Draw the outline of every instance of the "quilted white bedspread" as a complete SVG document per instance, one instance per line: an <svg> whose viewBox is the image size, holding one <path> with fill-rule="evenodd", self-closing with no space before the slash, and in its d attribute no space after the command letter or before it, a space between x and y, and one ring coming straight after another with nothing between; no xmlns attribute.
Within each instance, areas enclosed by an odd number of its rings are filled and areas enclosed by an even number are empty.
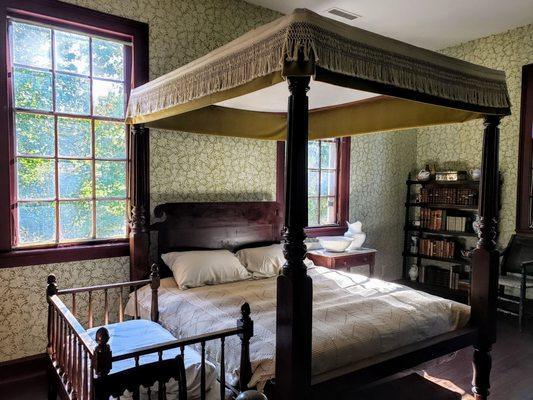
<svg viewBox="0 0 533 400"><path fill-rule="evenodd" d="M388 351L463 327L469 320L470 308L462 304L414 290L405 286L363 276L314 266L307 271L313 280L313 376L336 370ZM240 315L240 307L245 301L250 304L255 325L254 335L250 345L253 374L250 386L257 385L260 389L266 381L275 375L276 278L250 280L196 288L183 291L178 289L172 277L162 280L159 296L160 323L176 337L192 336L234 326ZM240 358L240 341L238 337L233 337L226 341L226 365L229 383L237 383ZM150 308L150 289L144 286L139 292L140 313L143 318L149 318ZM208 342L207 354L210 360L217 362L220 358L220 342ZM133 301L131 297L125 312L133 315Z"/></svg>

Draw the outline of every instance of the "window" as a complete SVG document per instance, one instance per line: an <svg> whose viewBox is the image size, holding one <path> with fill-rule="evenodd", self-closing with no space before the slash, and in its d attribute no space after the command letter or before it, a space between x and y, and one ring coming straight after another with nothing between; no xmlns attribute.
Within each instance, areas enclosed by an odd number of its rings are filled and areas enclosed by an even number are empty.
<svg viewBox="0 0 533 400"><path fill-rule="evenodd" d="M312 227L326 225L332 225L338 223L337 216L337 202L338 158L338 140L333 139L331 140L318 140L309 142L308 151L308 225Z"/></svg>
<svg viewBox="0 0 533 400"><path fill-rule="evenodd" d="M351 141L350 137L335 139L309 141L308 150L308 227L306 231L307 236L312 237L324 235L339 235L345 233L349 212L349 181ZM283 207L285 199L285 142L279 141L277 145L277 152L276 201Z"/></svg>
<svg viewBox="0 0 533 400"><path fill-rule="evenodd" d="M518 194L517 210L516 229L518 233L527 234L533 234L533 131L533 64L523 66L522 75L522 92L521 109L519 159L517 195Z"/></svg>
<svg viewBox="0 0 533 400"><path fill-rule="evenodd" d="M129 254L126 223L128 204L127 173L129 161L126 131L123 123L124 111L131 88L148 82L148 24L53 0L0 0L0 30L6 36L0 42L0 124L0 268L125 256Z"/></svg>
<svg viewBox="0 0 533 400"><path fill-rule="evenodd" d="M13 123L15 158L14 188L16 195L14 215L15 226L13 240L13 246L32 246L126 237L127 192L126 188L127 146L126 126L123 122L126 103L126 53L129 47L119 42L69 30L17 20L9 20Z"/></svg>

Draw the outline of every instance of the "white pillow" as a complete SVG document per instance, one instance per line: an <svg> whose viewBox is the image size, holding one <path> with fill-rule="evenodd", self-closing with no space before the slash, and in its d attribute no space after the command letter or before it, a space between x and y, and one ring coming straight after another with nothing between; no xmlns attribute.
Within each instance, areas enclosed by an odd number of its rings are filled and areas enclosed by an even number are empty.
<svg viewBox="0 0 533 400"><path fill-rule="evenodd" d="M285 262L285 259L283 253L283 244L274 244L269 246L243 249L237 252L236 255L244 267L252 274L254 278L264 278L278 275Z"/></svg>
<svg viewBox="0 0 533 400"><path fill-rule="evenodd" d="M208 285L244 280L250 278L250 275L242 265L234 254L227 250L206 250L204 251L197 251L175 252L163 254L162 258L166 265L172 270L175 281L180 289L185 289Z"/></svg>

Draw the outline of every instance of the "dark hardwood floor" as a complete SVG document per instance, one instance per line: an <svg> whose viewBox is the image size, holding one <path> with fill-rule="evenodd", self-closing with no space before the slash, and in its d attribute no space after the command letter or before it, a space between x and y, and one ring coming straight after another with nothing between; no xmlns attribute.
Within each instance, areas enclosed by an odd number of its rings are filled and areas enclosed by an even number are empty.
<svg viewBox="0 0 533 400"><path fill-rule="evenodd" d="M491 382L492 386L490 400L533 400L533 320L530 320L525 332L519 333L517 328L516 319L502 317L499 326L499 338L493 350L493 370ZM435 365L424 365L413 370L433 381L462 394L463 400L474 399L469 395L471 384L471 349L463 349L451 360ZM0 400L46 400L46 381L44 372L28 379L4 384L0 384ZM405 375L412 373L412 371L406 371ZM388 398L398 398L396 395Z"/></svg>

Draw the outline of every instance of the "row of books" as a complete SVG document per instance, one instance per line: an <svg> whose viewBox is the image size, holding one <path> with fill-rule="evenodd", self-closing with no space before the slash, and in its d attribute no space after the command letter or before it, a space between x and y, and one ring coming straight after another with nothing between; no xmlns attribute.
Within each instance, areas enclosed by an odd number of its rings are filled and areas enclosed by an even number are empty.
<svg viewBox="0 0 533 400"><path fill-rule="evenodd" d="M420 267L419 276L419 282L431 285L443 287L456 290L460 288L461 284L461 266L459 265L443 266L427 265Z"/></svg>
<svg viewBox="0 0 533 400"><path fill-rule="evenodd" d="M449 231L464 232L466 231L467 223L467 218L465 217L453 216L450 216L446 217L446 230Z"/></svg>
<svg viewBox="0 0 533 400"><path fill-rule="evenodd" d="M448 216L445 210L434 210L426 208L420 208L420 224L421 228L438 231L443 230L449 231L464 232L466 231L467 223L467 217L455 216Z"/></svg>
<svg viewBox="0 0 533 400"><path fill-rule="evenodd" d="M418 198L418 201L422 203L433 204L462 205L474 206L477 204L478 190L474 188L464 188L442 187L428 187L426 188L421 188Z"/></svg>
<svg viewBox="0 0 533 400"><path fill-rule="evenodd" d="M419 241L419 254L431 257L434 257L446 259L453 259L455 256L455 242L442 239L437 239L437 240L425 238L421 238Z"/></svg>

